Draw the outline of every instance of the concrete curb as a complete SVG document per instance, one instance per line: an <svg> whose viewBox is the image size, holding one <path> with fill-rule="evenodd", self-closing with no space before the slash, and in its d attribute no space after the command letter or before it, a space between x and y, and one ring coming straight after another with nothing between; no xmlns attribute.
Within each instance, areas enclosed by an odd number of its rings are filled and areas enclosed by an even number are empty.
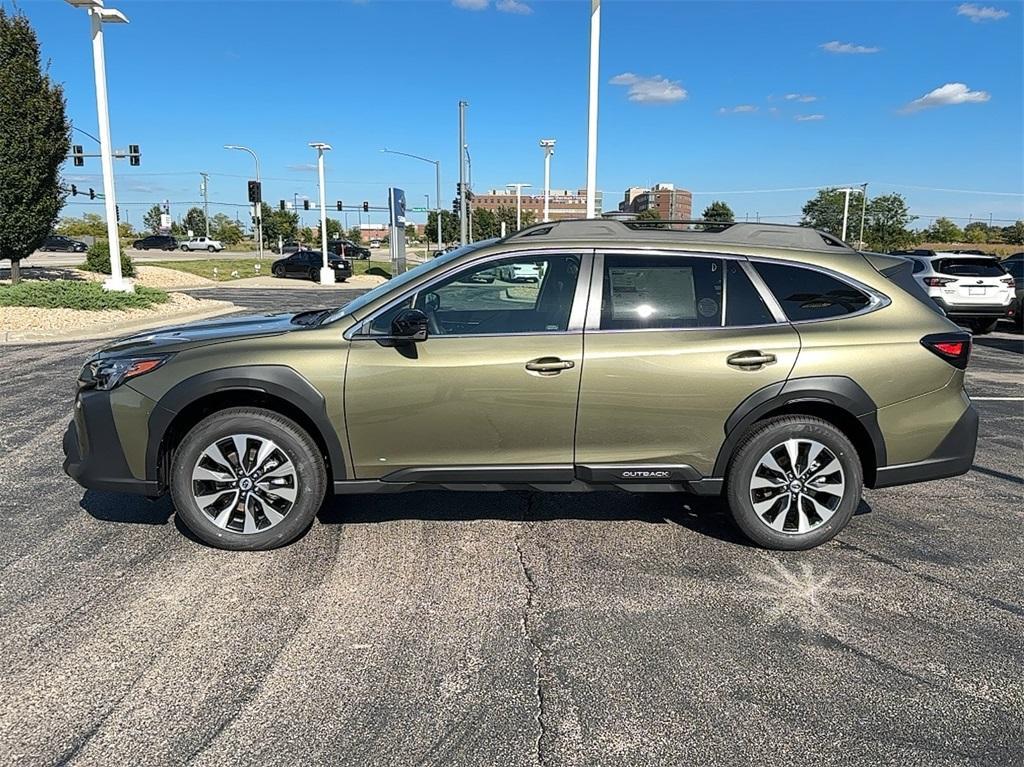
<svg viewBox="0 0 1024 767"><path fill-rule="evenodd" d="M91 331L79 333L51 333L6 331L0 334L0 345L58 343L109 338L124 336L142 330L206 319L245 310L241 307L231 304L211 309L205 309L172 315L164 315L159 318L138 320L120 325L116 328L97 328Z"/></svg>

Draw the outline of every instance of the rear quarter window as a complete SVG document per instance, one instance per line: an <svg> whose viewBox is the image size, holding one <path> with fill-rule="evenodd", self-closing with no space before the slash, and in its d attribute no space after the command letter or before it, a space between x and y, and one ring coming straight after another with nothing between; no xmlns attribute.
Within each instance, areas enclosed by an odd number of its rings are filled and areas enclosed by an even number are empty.
<svg viewBox="0 0 1024 767"><path fill-rule="evenodd" d="M789 320L794 322L839 317L861 310L870 305L871 298L862 291L843 281L822 272L802 267L764 262L755 262L755 267L781 306Z"/></svg>

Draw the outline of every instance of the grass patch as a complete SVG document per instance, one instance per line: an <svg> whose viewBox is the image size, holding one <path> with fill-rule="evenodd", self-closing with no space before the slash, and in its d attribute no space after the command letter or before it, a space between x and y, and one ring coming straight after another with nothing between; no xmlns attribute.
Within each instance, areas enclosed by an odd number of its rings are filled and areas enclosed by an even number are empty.
<svg viewBox="0 0 1024 767"><path fill-rule="evenodd" d="M79 310L97 310L145 308L168 301L169 297L167 293L158 289L136 286L133 293L106 291L99 282L63 280L28 280L15 285L0 285L0 306L40 307L47 308L67 308Z"/></svg>
<svg viewBox="0 0 1024 767"><path fill-rule="evenodd" d="M217 281L224 281L259 276L271 276L271 265L279 258L275 255L261 260L257 258L222 259L147 262L147 265L160 267L189 273ZM354 276L367 273L390 278L391 261L356 260L352 262ZM257 265L261 266L259 272L254 269Z"/></svg>

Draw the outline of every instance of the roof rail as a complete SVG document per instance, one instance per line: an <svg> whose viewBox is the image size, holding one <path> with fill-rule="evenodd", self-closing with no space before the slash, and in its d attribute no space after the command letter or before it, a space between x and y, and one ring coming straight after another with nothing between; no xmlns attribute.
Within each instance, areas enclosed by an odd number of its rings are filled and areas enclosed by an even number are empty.
<svg viewBox="0 0 1024 767"><path fill-rule="evenodd" d="M634 241L639 240L718 243L833 252L842 249L853 252L852 248L831 234L808 227L786 224L708 221L700 220L622 220L610 218L595 218L552 221L536 224L507 236L504 241L530 240L534 238L547 238L565 240L598 238L611 240Z"/></svg>

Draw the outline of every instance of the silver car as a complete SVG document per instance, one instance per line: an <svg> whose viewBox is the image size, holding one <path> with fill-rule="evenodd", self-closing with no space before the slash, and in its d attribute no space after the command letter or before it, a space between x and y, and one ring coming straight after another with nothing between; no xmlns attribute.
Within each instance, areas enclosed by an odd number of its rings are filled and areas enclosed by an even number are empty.
<svg viewBox="0 0 1024 767"><path fill-rule="evenodd" d="M221 252L224 248L223 244L218 240L202 236L199 237L194 237L186 241L180 242L180 249L183 251L190 251L205 250L211 252Z"/></svg>

